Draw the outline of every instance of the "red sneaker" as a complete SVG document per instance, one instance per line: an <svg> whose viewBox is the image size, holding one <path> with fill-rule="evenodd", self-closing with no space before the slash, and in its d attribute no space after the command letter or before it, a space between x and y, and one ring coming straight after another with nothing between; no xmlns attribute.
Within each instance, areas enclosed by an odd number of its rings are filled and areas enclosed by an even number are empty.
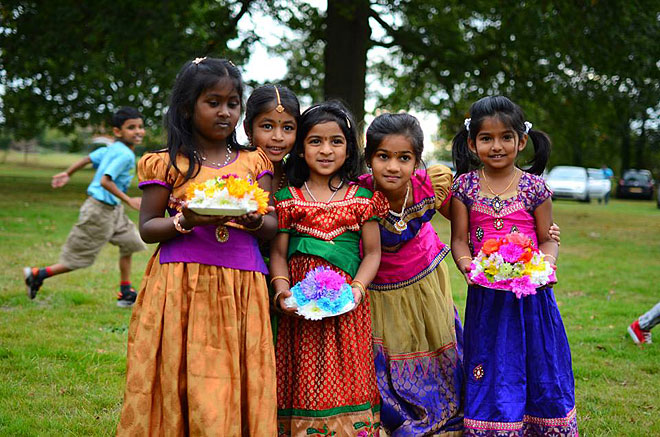
<svg viewBox="0 0 660 437"><path fill-rule="evenodd" d="M642 330L639 325L639 321L635 320L627 329L628 332L633 341L637 344L648 344L652 343L651 331Z"/></svg>

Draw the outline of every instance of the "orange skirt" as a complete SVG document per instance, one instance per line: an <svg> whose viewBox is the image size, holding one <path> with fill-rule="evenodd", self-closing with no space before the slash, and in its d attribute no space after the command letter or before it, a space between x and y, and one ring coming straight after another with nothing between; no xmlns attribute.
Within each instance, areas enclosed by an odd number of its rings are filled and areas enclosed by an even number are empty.
<svg viewBox="0 0 660 437"><path fill-rule="evenodd" d="M116 435L213 436L276 436L276 386L274 349L270 323L267 285L263 273L190 263L176 263L160 264L158 251L149 262L131 318L128 339L127 376L123 408Z"/></svg>

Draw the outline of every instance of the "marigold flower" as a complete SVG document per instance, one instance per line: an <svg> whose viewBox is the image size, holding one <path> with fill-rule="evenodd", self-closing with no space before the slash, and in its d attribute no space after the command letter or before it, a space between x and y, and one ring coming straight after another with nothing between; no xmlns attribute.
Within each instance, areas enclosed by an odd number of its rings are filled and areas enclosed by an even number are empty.
<svg viewBox="0 0 660 437"><path fill-rule="evenodd" d="M501 244L497 239L489 239L484 242L481 251L482 249L483 253L489 255L493 253L498 251Z"/></svg>

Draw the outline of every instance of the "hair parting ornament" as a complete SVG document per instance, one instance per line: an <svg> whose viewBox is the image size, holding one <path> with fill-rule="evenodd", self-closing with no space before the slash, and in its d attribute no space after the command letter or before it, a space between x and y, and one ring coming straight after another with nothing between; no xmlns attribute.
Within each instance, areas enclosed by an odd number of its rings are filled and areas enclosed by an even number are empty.
<svg viewBox="0 0 660 437"><path fill-rule="evenodd" d="M525 121L524 124L525 128L523 133L528 134L531 129L533 125L530 121ZM465 128L469 133L470 129L471 118L465 118L464 123Z"/></svg>
<svg viewBox="0 0 660 437"><path fill-rule="evenodd" d="M277 102L277 106L275 108L276 112L281 113L283 113L285 110L284 106L281 104L281 100L279 91L277 86L275 85L274 87L276 95Z"/></svg>

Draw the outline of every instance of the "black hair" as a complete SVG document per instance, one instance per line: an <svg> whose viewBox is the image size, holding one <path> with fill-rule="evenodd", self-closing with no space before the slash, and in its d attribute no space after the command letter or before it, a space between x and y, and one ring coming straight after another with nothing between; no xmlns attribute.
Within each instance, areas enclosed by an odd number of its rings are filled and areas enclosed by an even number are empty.
<svg viewBox="0 0 660 437"><path fill-rule="evenodd" d="M259 115L277 107L279 94L279 102L287 113L292 116L297 120L300 115L300 106L297 96L289 89L279 85L264 85L254 90L248 99L246 104L245 123L249 137L252 133L254 119Z"/></svg>
<svg viewBox="0 0 660 437"><path fill-rule="evenodd" d="M139 118L144 120L143 116L135 107L125 106L120 108L112 115L111 122L111 126L121 129L126 120Z"/></svg>
<svg viewBox="0 0 660 437"><path fill-rule="evenodd" d="M481 166L479 159L468 147L468 138L475 142L484 119L488 117L496 117L503 123L515 131L521 139L526 130L524 113L519 106L506 97L502 96L492 96L483 98L472 104L469 110L470 122L457 133L452 142L452 157L458 174L466 173ZM527 133L534 146L534 157L524 166L529 167L524 171L538 175L542 174L548 162L551 148L551 141L547 134L541 131L530 129Z"/></svg>
<svg viewBox="0 0 660 437"><path fill-rule="evenodd" d="M243 104L244 84L239 69L231 62L225 59L213 58L209 57L186 62L177 74L170 98L165 124L167 131L167 146L171 164L175 169L180 171L176 164L176 155L181 154L188 158L190 164L185 177L186 181L198 173L201 167L201 159L193 142L193 121L195 104L200 94L224 79L230 79L239 97L242 110ZM227 144L236 149L246 148L238 144L235 130L227 139Z"/></svg>
<svg viewBox="0 0 660 437"><path fill-rule="evenodd" d="M357 140L356 125L353 117L345 106L340 101L329 101L312 106L303 112L299 119L294 146L285 165L285 169L290 185L300 187L308 180L310 173L309 168L303 156L304 152L304 142L310 130L316 125L331 122L336 122L346 139L346 160L334 176L339 176L341 183L355 182L362 172L362 161ZM328 183L331 190L337 190L340 186L332 186L332 177Z"/></svg>
<svg viewBox="0 0 660 437"><path fill-rule="evenodd" d="M376 117L369 126L366 133L365 161L370 163L373 156L377 149L385 138L390 135L401 135L407 138L412 146L414 155L417 163L423 163L422 159L422 155L424 147L424 135L419 121L412 115L405 113L386 113Z"/></svg>

